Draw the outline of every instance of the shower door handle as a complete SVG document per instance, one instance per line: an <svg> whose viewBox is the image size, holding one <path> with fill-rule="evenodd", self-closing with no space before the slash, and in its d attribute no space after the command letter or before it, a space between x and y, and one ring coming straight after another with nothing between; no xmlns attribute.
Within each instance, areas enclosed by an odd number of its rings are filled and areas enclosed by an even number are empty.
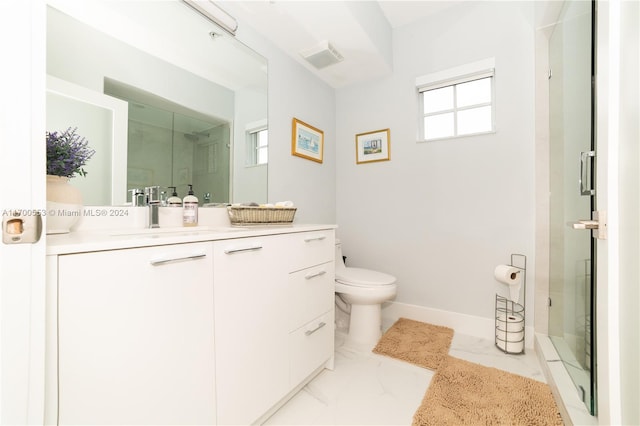
<svg viewBox="0 0 640 426"><path fill-rule="evenodd" d="M606 211L593 211L593 220L579 220L575 222L569 224L573 229L582 230L591 230L593 237L599 239L603 240L607 239L607 232Z"/></svg>
<svg viewBox="0 0 640 426"><path fill-rule="evenodd" d="M572 223L572 227L575 229L598 229L599 227L599 223L598 221L590 220L580 220L577 222Z"/></svg>
<svg viewBox="0 0 640 426"><path fill-rule="evenodd" d="M587 169L588 171L587 162L587 158L595 158L596 154L595 151L588 151L584 152L581 152L580 159L579 183L580 195L585 196L591 196L595 194L595 188L587 188L586 184L588 180L587 175ZM593 162L592 165L593 168Z"/></svg>

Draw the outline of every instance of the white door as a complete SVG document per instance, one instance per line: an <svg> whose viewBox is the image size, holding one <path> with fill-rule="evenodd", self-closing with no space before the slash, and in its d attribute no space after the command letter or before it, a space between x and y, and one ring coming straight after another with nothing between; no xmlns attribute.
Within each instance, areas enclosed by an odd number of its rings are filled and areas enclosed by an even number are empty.
<svg viewBox="0 0 640 426"><path fill-rule="evenodd" d="M45 4L43 0L0 0L0 36L2 40L0 51L3 59L0 82L0 189L0 210L4 213L9 209L37 210L45 207L44 97L45 93ZM45 236L37 243L8 245L0 242L0 319L1 329L0 352L0 423L5 424L43 423L44 383L44 310Z"/></svg>

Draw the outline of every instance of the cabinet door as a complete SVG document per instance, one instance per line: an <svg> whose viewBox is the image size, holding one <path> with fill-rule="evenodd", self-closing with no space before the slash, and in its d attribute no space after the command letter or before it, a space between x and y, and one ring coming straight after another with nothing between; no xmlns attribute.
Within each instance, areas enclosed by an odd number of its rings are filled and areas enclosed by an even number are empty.
<svg viewBox="0 0 640 426"><path fill-rule="evenodd" d="M215 424L212 243L188 244L59 256L58 304L59 396L59 423L65 424Z"/></svg>
<svg viewBox="0 0 640 426"><path fill-rule="evenodd" d="M287 320L289 306L286 289L288 276L286 268L289 249L280 236L263 237L214 242L215 321L216 347L217 424L251 424L264 414L288 392L289 379L288 334Z"/></svg>

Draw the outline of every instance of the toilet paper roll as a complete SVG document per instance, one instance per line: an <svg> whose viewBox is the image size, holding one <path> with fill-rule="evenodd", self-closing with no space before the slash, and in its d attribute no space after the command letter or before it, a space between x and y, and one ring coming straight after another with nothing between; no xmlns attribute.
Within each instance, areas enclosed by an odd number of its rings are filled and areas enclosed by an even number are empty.
<svg viewBox="0 0 640 426"><path fill-rule="evenodd" d="M498 330L496 333L497 342L508 343L510 347L512 343L513 344L518 343L523 341L524 337L524 333L523 331L515 333L502 333Z"/></svg>
<svg viewBox="0 0 640 426"><path fill-rule="evenodd" d="M496 340L496 345L501 349L506 352L511 353L519 353L523 352L524 346L523 334L522 334L519 341L505 341L498 338Z"/></svg>
<svg viewBox="0 0 640 426"><path fill-rule="evenodd" d="M509 265L498 265L494 271L494 276L499 282L509 285L510 299L516 303L518 303L519 297L523 274L523 271L519 269Z"/></svg>
<svg viewBox="0 0 640 426"><path fill-rule="evenodd" d="M524 346L524 319L521 315L506 314L502 314L497 317L496 336L496 345L504 351L511 353L522 353Z"/></svg>
<svg viewBox="0 0 640 426"><path fill-rule="evenodd" d="M508 314L500 314L497 319L497 333L502 332L503 335L506 330L507 334L523 332L524 328L524 319L520 315ZM514 341L513 339L509 338L508 341Z"/></svg>
<svg viewBox="0 0 640 426"><path fill-rule="evenodd" d="M497 265L494 271L494 276L499 282L504 283L510 285L518 285L521 281L521 277L522 271L515 267L508 265Z"/></svg>

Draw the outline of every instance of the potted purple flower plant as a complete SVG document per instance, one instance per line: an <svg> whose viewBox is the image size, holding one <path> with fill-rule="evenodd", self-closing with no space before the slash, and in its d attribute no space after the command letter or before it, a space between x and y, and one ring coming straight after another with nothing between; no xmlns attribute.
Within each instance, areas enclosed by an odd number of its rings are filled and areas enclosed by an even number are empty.
<svg viewBox="0 0 640 426"><path fill-rule="evenodd" d="M47 183L47 234L67 233L80 217L82 208L82 196L80 190L69 184L69 179L77 175L85 177L87 173L83 168L87 162L96 152L88 146L88 141L76 133L77 128L69 128L62 133L46 131L46 147L47 159L46 163Z"/></svg>
<svg viewBox="0 0 640 426"><path fill-rule="evenodd" d="M69 128L60 134L57 132L46 132L47 163L46 164L47 175L61 176L71 178L77 174L84 177L87 173L83 168L91 157L95 154L95 150L90 148L86 139L76 133L77 128L73 129Z"/></svg>

